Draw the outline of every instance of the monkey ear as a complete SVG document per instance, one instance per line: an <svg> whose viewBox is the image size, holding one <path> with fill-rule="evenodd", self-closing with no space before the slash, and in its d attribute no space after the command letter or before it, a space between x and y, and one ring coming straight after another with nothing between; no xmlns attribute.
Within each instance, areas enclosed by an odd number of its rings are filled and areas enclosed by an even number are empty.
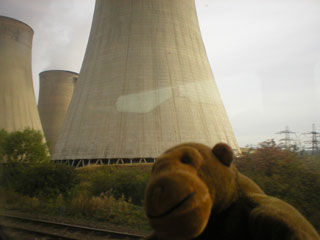
<svg viewBox="0 0 320 240"><path fill-rule="evenodd" d="M224 143L218 143L213 147L212 152L223 164L229 167L231 164L233 160L233 153L232 148L228 145Z"/></svg>

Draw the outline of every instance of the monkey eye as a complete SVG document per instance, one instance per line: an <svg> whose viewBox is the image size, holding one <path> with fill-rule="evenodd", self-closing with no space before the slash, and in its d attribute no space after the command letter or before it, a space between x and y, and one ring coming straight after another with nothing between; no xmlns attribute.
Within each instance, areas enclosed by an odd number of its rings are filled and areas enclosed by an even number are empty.
<svg viewBox="0 0 320 240"><path fill-rule="evenodd" d="M192 161L189 155L184 154L181 158L182 159L180 159L183 164L188 164L192 163Z"/></svg>

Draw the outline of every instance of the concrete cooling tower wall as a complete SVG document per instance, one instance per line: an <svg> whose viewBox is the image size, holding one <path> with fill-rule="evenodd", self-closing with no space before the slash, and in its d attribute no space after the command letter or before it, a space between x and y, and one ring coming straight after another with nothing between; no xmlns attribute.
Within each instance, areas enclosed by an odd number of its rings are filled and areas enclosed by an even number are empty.
<svg viewBox="0 0 320 240"><path fill-rule="evenodd" d="M80 75L53 157L57 161L67 161L78 165L88 164L91 160L102 163L129 162L139 159L151 161L166 149L180 143L194 141L213 146L218 142L227 142L238 152L239 148L229 121L210 67L200 32L194 0L97 0L88 44Z"/></svg>
<svg viewBox="0 0 320 240"><path fill-rule="evenodd" d="M4 129L8 131L15 131L29 128L42 131L42 128L36 103L32 77L31 58L33 31L28 25L17 20L2 16L0 16L0 129Z"/></svg>
<svg viewBox="0 0 320 240"><path fill-rule="evenodd" d="M58 70L53 70L49 71L44 71L39 74L40 80L40 88L38 106L41 121L46 139L49 144L49 149L51 154L53 154L55 147L56 142L58 137L67 111L73 94L75 83L78 78L78 73L68 71Z"/></svg>

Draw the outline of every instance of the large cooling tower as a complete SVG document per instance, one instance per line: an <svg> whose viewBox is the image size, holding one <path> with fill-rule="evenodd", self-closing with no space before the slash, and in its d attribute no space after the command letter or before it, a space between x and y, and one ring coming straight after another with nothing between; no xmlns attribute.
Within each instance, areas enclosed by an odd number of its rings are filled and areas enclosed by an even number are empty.
<svg viewBox="0 0 320 240"><path fill-rule="evenodd" d="M97 0L90 36L79 79L53 156L53 160L75 160L86 164L91 160L109 163L118 159L118 162L126 162L139 159L153 159L169 147L184 142L194 141L213 146L216 142L228 142L235 150L239 149L210 68L198 24L194 0Z"/></svg>
<svg viewBox="0 0 320 240"><path fill-rule="evenodd" d="M51 155L54 151L54 148L63 122L70 102L73 94L75 83L78 78L78 74L73 72L60 70L52 70L50 71L44 71L39 74L40 80L40 88L38 106L41 121L43 129L46 139L49 144Z"/></svg>
<svg viewBox="0 0 320 240"><path fill-rule="evenodd" d="M42 128L36 103L33 85L31 64L33 31L31 27L17 20L2 16L0 16L0 129L4 129L10 131L22 130L26 128L29 128L42 131Z"/></svg>

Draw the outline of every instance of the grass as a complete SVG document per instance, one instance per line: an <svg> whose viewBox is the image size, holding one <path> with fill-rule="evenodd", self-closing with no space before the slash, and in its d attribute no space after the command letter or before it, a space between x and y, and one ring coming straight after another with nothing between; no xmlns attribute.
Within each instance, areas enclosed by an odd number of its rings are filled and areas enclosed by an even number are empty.
<svg viewBox="0 0 320 240"><path fill-rule="evenodd" d="M17 210L26 213L34 213L51 216L57 216L69 218L76 220L87 220L94 221L122 226L144 231L150 231L149 223L145 215L142 201L145 187L148 181L150 169L150 165L145 164L130 166L108 166L104 165L92 166L77 169L78 184L72 189L68 195L64 196L60 194L55 199L42 197L34 197L26 196L9 189L0 188L0 205L6 210L14 211Z"/></svg>

